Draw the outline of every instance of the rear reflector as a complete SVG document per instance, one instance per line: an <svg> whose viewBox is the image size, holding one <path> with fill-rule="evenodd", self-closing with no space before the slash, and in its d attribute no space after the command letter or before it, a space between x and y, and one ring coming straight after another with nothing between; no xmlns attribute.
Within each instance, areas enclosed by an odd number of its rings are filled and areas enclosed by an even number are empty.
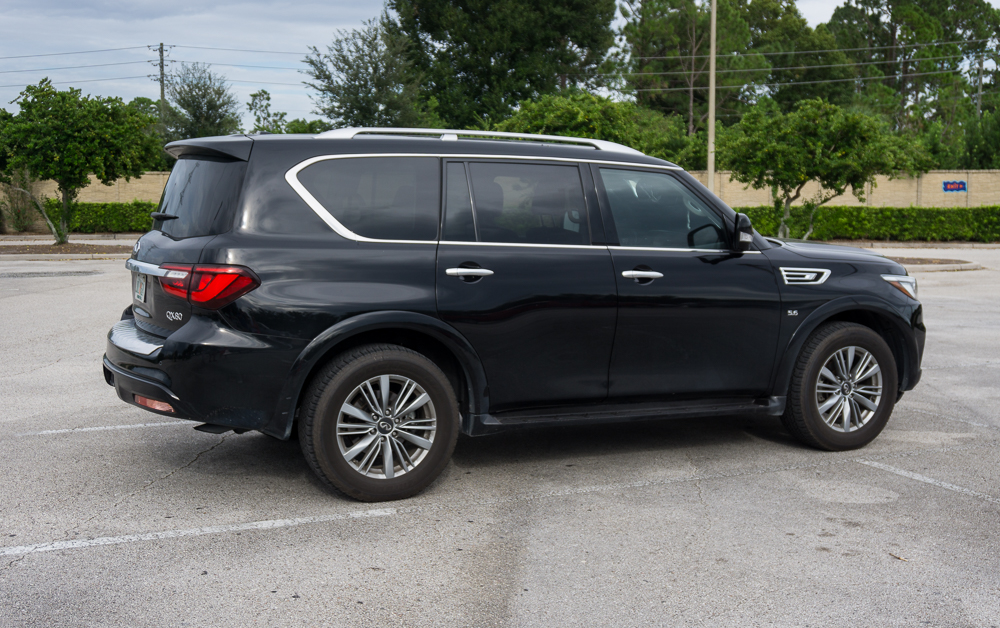
<svg viewBox="0 0 1000 628"><path fill-rule="evenodd" d="M139 405L157 411L174 413L174 408L168 403L151 399L138 395L134 395L135 402Z"/></svg>
<svg viewBox="0 0 1000 628"><path fill-rule="evenodd" d="M186 300L193 305L207 309L219 309L260 286L260 281L250 269L241 266L225 265L193 265L164 264L159 267L167 271L166 275L159 277L160 286L167 294Z"/></svg>

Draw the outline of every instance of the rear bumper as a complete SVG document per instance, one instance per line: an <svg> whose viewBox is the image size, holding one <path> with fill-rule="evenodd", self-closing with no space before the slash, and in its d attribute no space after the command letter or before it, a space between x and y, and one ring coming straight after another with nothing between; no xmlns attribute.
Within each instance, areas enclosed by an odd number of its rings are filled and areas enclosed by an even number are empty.
<svg viewBox="0 0 1000 628"><path fill-rule="evenodd" d="M194 316L189 322L166 338L152 336L135 327L134 319L125 319L115 325L109 333L103 364L105 378L123 401L157 414L247 430L265 431L279 405L281 390L292 364L305 345L305 341L237 332L212 319ZM171 404L175 412L155 411L136 403L135 395Z"/></svg>

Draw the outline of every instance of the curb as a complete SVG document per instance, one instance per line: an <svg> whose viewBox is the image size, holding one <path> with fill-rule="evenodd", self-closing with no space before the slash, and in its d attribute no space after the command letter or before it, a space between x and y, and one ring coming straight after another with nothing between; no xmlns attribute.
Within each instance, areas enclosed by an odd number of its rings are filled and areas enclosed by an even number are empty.
<svg viewBox="0 0 1000 628"><path fill-rule="evenodd" d="M121 240L134 242L145 233L98 233L96 234L72 234L67 238L71 242L75 242L93 240L110 240L114 241ZM42 235L34 234L6 234L0 236L0 241L24 242L28 241L45 240L54 240L53 236L49 234Z"/></svg>
<svg viewBox="0 0 1000 628"><path fill-rule="evenodd" d="M83 260L102 260L129 259L132 254L98 253L91 254L0 254L0 263L7 261L60 261Z"/></svg>
<svg viewBox="0 0 1000 628"><path fill-rule="evenodd" d="M936 241L888 241L848 240L831 240L822 242L828 244L870 249L1000 249L1000 243L964 242Z"/></svg>
<svg viewBox="0 0 1000 628"><path fill-rule="evenodd" d="M919 264L903 265L908 272L930 272L953 271L962 271L983 270L986 268L978 263L973 262L964 264Z"/></svg>

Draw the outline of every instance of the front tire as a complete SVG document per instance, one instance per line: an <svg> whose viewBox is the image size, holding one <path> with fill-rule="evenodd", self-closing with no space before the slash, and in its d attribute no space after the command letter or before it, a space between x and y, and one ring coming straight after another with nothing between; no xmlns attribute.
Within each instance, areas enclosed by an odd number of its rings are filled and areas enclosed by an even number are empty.
<svg viewBox="0 0 1000 628"><path fill-rule="evenodd" d="M892 412L897 395L898 381L896 364L891 350L883 338L871 329L858 324L842 322L826 325L814 332L803 348L794 368L782 422L792 435L810 446L831 451L840 451L860 448L873 441L884 428Z"/></svg>
<svg viewBox="0 0 1000 628"><path fill-rule="evenodd" d="M299 431L300 444L310 466L329 487L358 500L371 502L403 499L418 493L434 481L447 465L456 444L459 430L459 412L454 391L444 373L425 356L400 346L390 345L365 345L338 356L319 372L305 395Z"/></svg>

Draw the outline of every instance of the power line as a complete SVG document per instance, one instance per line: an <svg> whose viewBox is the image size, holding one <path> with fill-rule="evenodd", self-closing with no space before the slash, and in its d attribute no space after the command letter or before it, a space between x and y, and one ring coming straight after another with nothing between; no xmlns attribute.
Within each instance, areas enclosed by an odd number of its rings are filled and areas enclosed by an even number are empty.
<svg viewBox="0 0 1000 628"><path fill-rule="evenodd" d="M42 72L58 70L88 68L114 66L147 63L147 60L137 61L112 63L57 67L49 68L42 68L23 70L14 70L0 71L0 74L13 73Z"/></svg>
<svg viewBox="0 0 1000 628"><path fill-rule="evenodd" d="M287 54L302 55L307 53L300 52L280 51L260 50L238 49L214 47L192 46L175 45L176 48L210 50L231 51L253 53L280 54Z"/></svg>
<svg viewBox="0 0 1000 628"><path fill-rule="evenodd" d="M253 81L245 80L234 80L226 79L227 82L238 83L244 83L264 85L280 85L297 86L301 86L305 84L305 82L294 83L274 82Z"/></svg>
<svg viewBox="0 0 1000 628"><path fill-rule="evenodd" d="M93 82L110 81L125 80L143 78L148 78L148 75L143 75L139 76L119 77L96 79L92 79L68 81L52 82L51 85L86 83ZM0 88L25 87L25 84L14 84L12 85L0 85Z"/></svg>
<svg viewBox="0 0 1000 628"><path fill-rule="evenodd" d="M147 46L135 46L133 47L129 47L108 49L81 51L56 53L52 53L16 56L0 57L0 60L28 58L56 56L79 54L84 54L105 52L125 50L143 49Z"/></svg>
<svg viewBox="0 0 1000 628"><path fill-rule="evenodd" d="M809 65L775 68L745 68L717 70L717 73L758 72L766 72L797 70L806 70L824 68L851 67L857 66L880 65L892 63L915 63L963 57L965 55L947 55L949 56L927 58L870 62L821 65ZM691 75L692 71L669 71L665 72L645 72L621 73L625 76L648 76L671 75ZM617 76L613 73L604 73L597 76Z"/></svg>
<svg viewBox="0 0 1000 628"><path fill-rule="evenodd" d="M184 60L173 60L183 63L204 63L208 65L229 67L250 68L260 69L283 70L291 70L298 71L303 68L278 67L270 66L247 65L241 64L213 63L211 62L199 62Z"/></svg>
<svg viewBox="0 0 1000 628"><path fill-rule="evenodd" d="M807 54L831 52L841 52L864 51L884 49L901 49L932 46L939 46L955 44L969 44L989 41L993 38L982 38L982 39L912 44L905 44L893 46L878 46L859 48L840 48L802 51L772 52L757 52L741 53L737 55L729 54L717 54L716 57L750 56L758 55L763 56ZM708 58L710 55L680 55L667 57L660 56L640 57L631 57L635 59L647 59Z"/></svg>
<svg viewBox="0 0 1000 628"><path fill-rule="evenodd" d="M747 83L739 85L735 85L717 86L717 89L741 89L745 87L773 87L828 83L851 82L865 80L881 80L892 79L896 77L857 77L848 79L838 79L811 81L801 81L780 83L762 84ZM632 90L638 92L655 92L688 91L691 89L707 89L707 86L693 86L695 87L666 88L653 88ZM907 77L947 74L952 74L956 72L949 70L943 71L909 74Z"/></svg>

